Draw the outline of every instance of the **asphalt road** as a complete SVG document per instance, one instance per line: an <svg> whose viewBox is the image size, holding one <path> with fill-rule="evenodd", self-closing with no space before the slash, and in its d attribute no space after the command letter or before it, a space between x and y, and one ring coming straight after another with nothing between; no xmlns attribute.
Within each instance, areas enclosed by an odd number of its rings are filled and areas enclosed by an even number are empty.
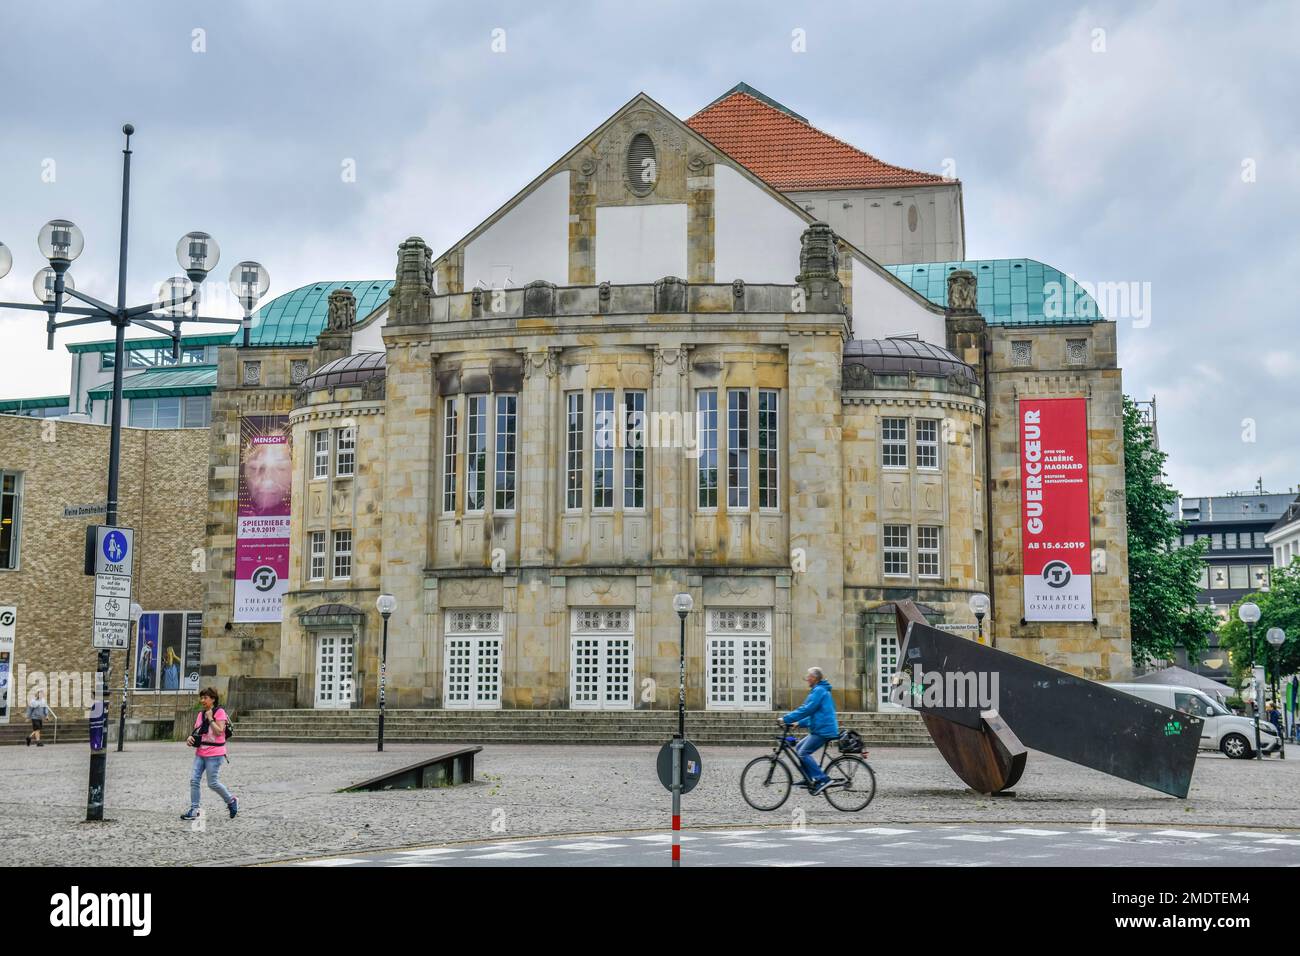
<svg viewBox="0 0 1300 956"><path fill-rule="evenodd" d="M1300 866L1300 831L1157 827L1101 829L1071 826L1022 826L902 825L865 827L848 825L835 827L687 830L682 836L682 866L942 866L953 867L1010 866L1127 867ZM585 833L568 837L435 846L299 860L288 865L323 867L560 867L571 866L626 867L670 866L670 833L628 832L596 835Z"/></svg>

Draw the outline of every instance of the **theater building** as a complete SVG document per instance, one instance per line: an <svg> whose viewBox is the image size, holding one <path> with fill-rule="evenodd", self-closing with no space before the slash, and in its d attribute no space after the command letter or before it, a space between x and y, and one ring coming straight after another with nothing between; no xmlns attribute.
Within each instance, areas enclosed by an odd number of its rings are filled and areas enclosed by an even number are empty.
<svg viewBox="0 0 1300 956"><path fill-rule="evenodd" d="M249 347L221 348L213 406L203 660L205 680L274 689L304 708L375 707L383 630L375 599L385 591L397 599L388 627L386 687L389 707L617 710L676 706L679 625L672 598L688 591L695 605L685 624L689 708L776 710L802 698L807 666L826 669L843 710L882 710L899 659L890 602L908 596L945 626L973 629L970 596L988 592L994 605L985 633L997 647L1101 680L1129 672L1121 397L1114 328L1064 274L1030 259L915 261L925 251L962 249L959 187L934 176L920 183L830 137L753 91L734 91L686 123L639 94L451 248L438 254L417 237L399 244L394 279L319 283L280 297L261 311ZM802 174L736 158L746 141L712 111L725 108L750 130L763 110L781 113L774 137L796 135L813 150ZM854 242L804 207L832 201L870 206L874 189L899 213L879 229L923 232L921 240L888 243L893 261L883 266L864 245L879 231L865 215ZM838 143L833 175L818 165L816 145ZM1055 294L1078 304L1064 318L1046 306ZM765 141L745 157L780 155L780 141ZM1068 459L1055 483L1038 473ZM1060 523L1066 544L1041 543ZM895 207L900 191L921 201Z"/></svg>

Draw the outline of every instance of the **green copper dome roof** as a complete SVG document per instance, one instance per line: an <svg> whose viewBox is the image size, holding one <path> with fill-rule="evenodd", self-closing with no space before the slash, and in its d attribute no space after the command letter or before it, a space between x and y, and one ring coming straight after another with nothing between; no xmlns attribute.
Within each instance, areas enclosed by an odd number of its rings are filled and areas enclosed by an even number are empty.
<svg viewBox="0 0 1300 956"><path fill-rule="evenodd" d="M312 345L327 323L329 294L339 289L349 289L357 299L358 322L384 302L394 284L394 280L349 280L312 283L279 296L262 306L253 316L250 340L252 346ZM242 329L230 340L238 346L242 341Z"/></svg>
<svg viewBox="0 0 1300 956"><path fill-rule="evenodd" d="M997 259L890 265L883 266L909 286L938 305L947 307L947 277L952 271L970 270L977 277L977 307L986 321L995 325L1037 325L1084 324L1105 319L1091 294L1059 270L1031 259Z"/></svg>

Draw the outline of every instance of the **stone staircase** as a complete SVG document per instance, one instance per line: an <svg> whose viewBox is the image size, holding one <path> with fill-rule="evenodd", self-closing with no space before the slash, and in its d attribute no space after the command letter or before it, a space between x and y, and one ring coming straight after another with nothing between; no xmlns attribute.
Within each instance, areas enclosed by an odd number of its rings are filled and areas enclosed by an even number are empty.
<svg viewBox="0 0 1300 956"><path fill-rule="evenodd" d="M72 743L89 744L89 723L85 718L77 720L64 720L58 723L57 744ZM0 746L9 745L24 745L25 738L31 731L30 721L24 718L16 718L6 725L0 725ZM55 742L55 721L46 719L42 732L42 741L48 746Z"/></svg>
<svg viewBox="0 0 1300 956"><path fill-rule="evenodd" d="M461 742L480 744L619 744L652 745L668 741L677 728L675 711L649 711L500 710L496 711L389 710L384 720L386 741ZM236 715L236 741L305 741L338 742L374 740L377 736L378 710L261 709ZM775 743L777 712L690 712L686 715L687 737L695 743L717 746L769 746ZM895 746L933 746L919 714L912 712L895 713L840 713L840 725L862 734L868 749Z"/></svg>

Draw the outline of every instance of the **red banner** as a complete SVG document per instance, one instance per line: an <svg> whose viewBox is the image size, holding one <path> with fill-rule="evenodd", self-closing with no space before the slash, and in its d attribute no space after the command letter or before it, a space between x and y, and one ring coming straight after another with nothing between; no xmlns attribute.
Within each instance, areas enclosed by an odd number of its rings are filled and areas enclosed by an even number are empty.
<svg viewBox="0 0 1300 956"><path fill-rule="evenodd" d="M1021 399L1018 404L1022 522L1022 570L1024 586L1024 619L1028 621L1091 621L1093 617L1091 581L1091 514L1088 467L1087 400L1083 398L1059 399Z"/></svg>
<svg viewBox="0 0 1300 956"><path fill-rule="evenodd" d="M277 622L281 620L282 599L288 584L292 466L288 416L250 416L241 418L241 441L238 484L234 621L239 622Z"/></svg>

